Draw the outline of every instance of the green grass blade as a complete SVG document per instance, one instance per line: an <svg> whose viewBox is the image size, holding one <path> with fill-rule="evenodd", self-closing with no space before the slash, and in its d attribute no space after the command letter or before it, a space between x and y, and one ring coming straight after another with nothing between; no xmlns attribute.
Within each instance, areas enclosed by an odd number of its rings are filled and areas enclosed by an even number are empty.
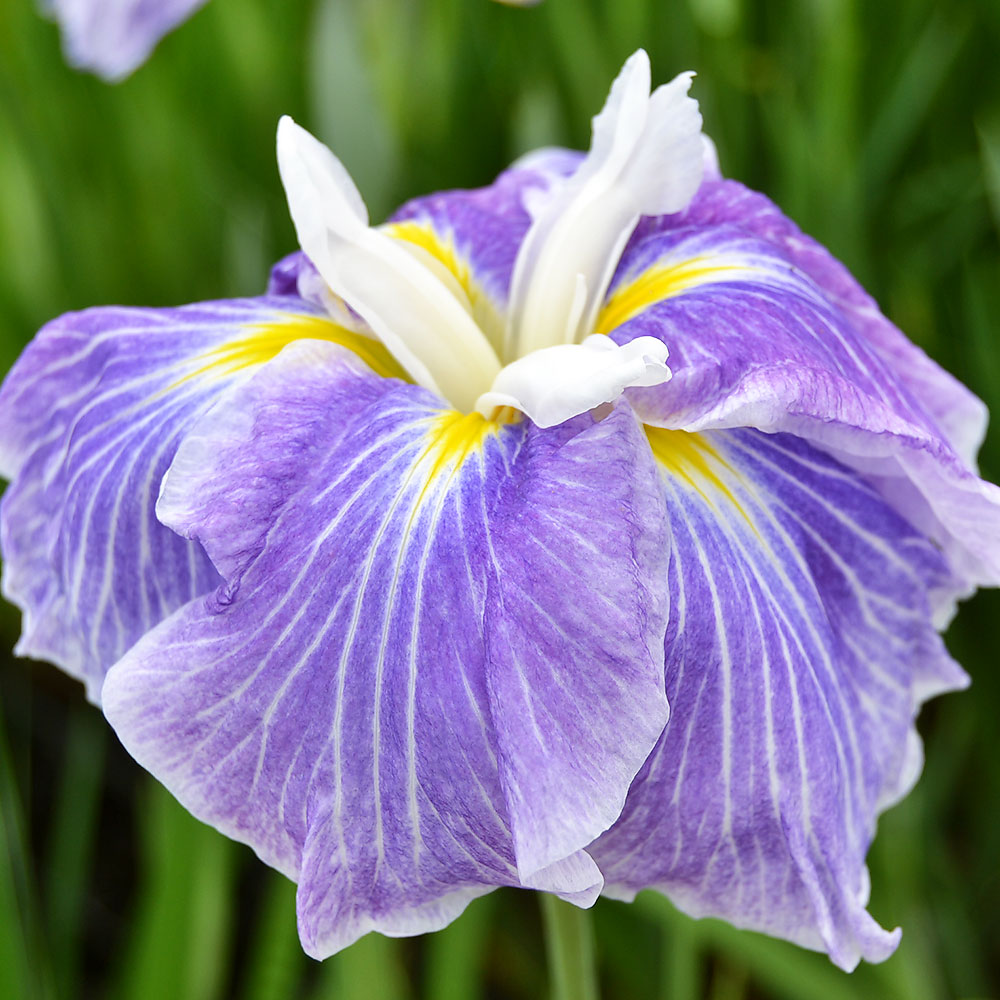
<svg viewBox="0 0 1000 1000"><path fill-rule="evenodd" d="M400 164L400 151L366 54L359 5L342 0L321 0L316 9L315 26L308 61L313 128L342 160L359 187L374 221L381 221L392 207L390 200L396 186Z"/></svg>
<svg viewBox="0 0 1000 1000"><path fill-rule="evenodd" d="M12 764L2 717L0 712L0 935L3 939L0 950L0 996L29 1000L49 1000L55 995L42 929L39 901L33 873L24 812Z"/></svg>
<svg viewBox="0 0 1000 1000"><path fill-rule="evenodd" d="M742 982L738 966L746 966L755 981L765 987L776 1000L858 1000L857 988L850 978L829 964L827 960L800 950L784 942L737 930L729 925L715 920L692 921L675 909L665 897L655 892L644 892L638 897L634 905L662 923L665 934L671 934L674 928L686 924L688 930L700 944L723 952L730 967L725 976L714 984L715 991L736 990L734 983Z"/></svg>
<svg viewBox="0 0 1000 1000"><path fill-rule="evenodd" d="M591 913L563 900L551 893L544 892L538 894L545 937L551 996L554 1000L597 1000L599 993L596 966L596 953Z"/></svg>
<svg viewBox="0 0 1000 1000"><path fill-rule="evenodd" d="M466 1000L484 995L488 947L492 922L496 911L496 895L491 894L474 901L458 919L446 928L425 938L426 952L426 966L423 995L436 1000Z"/></svg>
<svg viewBox="0 0 1000 1000"><path fill-rule="evenodd" d="M285 1000L298 995L300 983L305 973L308 962L297 936L295 903L296 885L275 871L269 875L266 895L258 918L245 972L245 985L242 995L243 1000Z"/></svg>
<svg viewBox="0 0 1000 1000"><path fill-rule="evenodd" d="M861 170L866 186L869 203L877 201L893 173L899 166L910 143L930 112L933 101L958 56L970 25L969 20L958 20L936 11L908 53L896 78L874 117L865 142Z"/></svg>
<svg viewBox="0 0 1000 1000"><path fill-rule="evenodd" d="M413 1000L406 969L402 958L403 940L391 938L372 932L325 962L313 1000Z"/></svg>
<svg viewBox="0 0 1000 1000"><path fill-rule="evenodd" d="M225 994L230 949L230 924L234 914L233 883L236 847L215 831L192 818L162 787L151 782L146 790L147 805L141 831L145 863L131 945L123 964L123 975L115 995L120 1000L211 1000Z"/></svg>
<svg viewBox="0 0 1000 1000"><path fill-rule="evenodd" d="M982 169L987 194L995 228L1000 236L1000 115L995 115L977 122L977 131Z"/></svg>
<svg viewBox="0 0 1000 1000"><path fill-rule="evenodd" d="M24 920L18 901L14 875L12 835L8 818L7 802L4 806L0 818L0 996L31 998L39 995L30 959L30 948Z"/></svg>
<svg viewBox="0 0 1000 1000"><path fill-rule="evenodd" d="M664 923L663 933L664 941L664 963L662 1000L700 1000L702 993L700 966L702 952L692 922L688 920L678 920Z"/></svg>
<svg viewBox="0 0 1000 1000"><path fill-rule="evenodd" d="M579 128L600 110L607 93L608 86L621 64L614 53L609 53L602 27L590 3L579 0L547 0L543 8L547 21L557 74L567 85L570 98L571 119L582 137L590 130Z"/></svg>
<svg viewBox="0 0 1000 1000"><path fill-rule="evenodd" d="M98 712L89 706L76 706L69 719L63 765L44 868L47 877L46 910L48 931L57 995L64 998L77 996L81 942L83 938L84 902L91 873L108 735L106 724Z"/></svg>

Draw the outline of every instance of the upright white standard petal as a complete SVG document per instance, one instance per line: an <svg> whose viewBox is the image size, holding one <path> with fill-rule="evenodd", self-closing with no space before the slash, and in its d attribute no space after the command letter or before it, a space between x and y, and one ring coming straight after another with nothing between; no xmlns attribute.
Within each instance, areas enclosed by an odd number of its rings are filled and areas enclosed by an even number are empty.
<svg viewBox="0 0 1000 1000"><path fill-rule="evenodd" d="M470 410L479 394L492 383L500 367L497 355L465 307L441 279L394 238L369 227L366 209L359 193L345 168L329 149L285 115L279 123L277 140L279 169L300 244L333 292L345 300L366 322L418 384L438 393L460 410Z"/></svg>
<svg viewBox="0 0 1000 1000"><path fill-rule="evenodd" d="M535 351L503 367L490 390L479 397L475 408L487 418L499 407L512 407L524 413L540 427L555 426L581 413L617 399L627 387L659 385L669 380L672 375L666 363L668 348L655 337L642 336L620 346L604 334L588 336L581 344L560 344Z"/></svg>
<svg viewBox="0 0 1000 1000"><path fill-rule="evenodd" d="M623 249L640 216L679 212L691 201L701 182L703 167L701 118L696 101L687 96L693 74L685 72L650 95L650 68L647 54L641 48L628 60L613 85L603 110L594 118L591 149L577 172L543 204L536 207L533 223L519 251L513 273L504 360L508 361L544 347L577 342L593 330L596 314Z"/></svg>

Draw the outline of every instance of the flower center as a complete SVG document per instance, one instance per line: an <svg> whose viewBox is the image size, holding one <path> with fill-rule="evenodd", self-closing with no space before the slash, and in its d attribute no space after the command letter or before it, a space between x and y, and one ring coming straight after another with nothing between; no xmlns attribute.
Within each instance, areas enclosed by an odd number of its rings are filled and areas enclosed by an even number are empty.
<svg viewBox="0 0 1000 1000"><path fill-rule="evenodd" d="M594 119L591 149L576 172L536 195L528 207L533 219L515 260L502 343L495 348L479 323L467 294L443 262L416 242L370 227L364 203L344 167L327 148L286 117L278 128L279 167L301 246L332 291L350 305L417 383L441 395L459 411L491 414L498 407L511 406L546 427L616 398L628 386L657 384L670 378L665 345L647 336L621 346L594 332L598 312L622 252L641 215L677 213L689 203L700 183L702 167L701 119L695 102L687 96L692 74L683 74L650 94L650 66L642 49L629 59L613 85L604 108Z"/></svg>

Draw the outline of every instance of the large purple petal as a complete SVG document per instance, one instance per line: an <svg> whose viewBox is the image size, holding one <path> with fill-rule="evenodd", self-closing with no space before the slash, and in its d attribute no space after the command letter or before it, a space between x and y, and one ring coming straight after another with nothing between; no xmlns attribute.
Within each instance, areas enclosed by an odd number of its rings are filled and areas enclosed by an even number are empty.
<svg viewBox="0 0 1000 1000"><path fill-rule="evenodd" d="M473 897L497 885L528 885L589 903L602 885L599 872L582 848L619 815L628 786L662 730L667 711L662 678L667 554L660 483L640 428L627 405L597 423L588 415L547 432L526 423L495 425L447 410L427 391L353 373L324 345L295 345L221 402L186 439L164 483L160 517L204 545L228 579L214 596L193 601L144 638L111 670L104 688L105 710L128 749L198 816L240 840L299 882L300 929L307 951L324 957L373 928L400 935L443 926Z"/></svg>
<svg viewBox="0 0 1000 1000"><path fill-rule="evenodd" d="M117 81L127 76L145 61L163 36L195 12L207 0L46 0L46 5L61 26L67 61L75 67L92 71L110 81Z"/></svg>
<svg viewBox="0 0 1000 1000"><path fill-rule="evenodd" d="M704 183L689 208L678 215L645 220L639 238L650 233L691 226L700 227L734 226L774 244L793 266L805 272L857 332L868 347L881 357L933 420L961 458L972 469L985 431L987 415L985 406L965 386L930 359L881 313L876 302L858 283L843 264L781 212L769 199L735 181L717 179Z"/></svg>
<svg viewBox="0 0 1000 1000"><path fill-rule="evenodd" d="M937 549L898 516L861 477L799 439L747 430L721 431L698 435L652 429L651 442L662 465L671 538L671 621L667 638L666 684L672 715L659 744L636 779L619 822L590 849L606 878L608 893L628 898L643 887L657 887L694 916L715 916L828 952L837 964L849 970L862 958L880 960L894 950L899 934L882 931L866 912L868 883L864 860L879 812L907 792L921 766L920 746L913 722L921 700L967 683L930 622L935 590L950 588L949 571Z"/></svg>
<svg viewBox="0 0 1000 1000"><path fill-rule="evenodd" d="M186 602L218 585L218 576L200 548L182 539L156 521L153 508L162 477L180 440L195 418L248 367L266 360L291 338L334 335L338 329L298 299L264 298L158 310L107 308L66 315L45 327L25 351L0 388L0 473L12 480L0 509L4 554L4 593L25 612L18 653L52 661L86 683L89 697L97 700L105 671L144 632Z"/></svg>
<svg viewBox="0 0 1000 1000"><path fill-rule="evenodd" d="M600 322L619 343L641 335L657 336L668 345L673 379L661 387L632 391L630 398L647 423L690 430L742 426L793 433L810 440L866 475L903 515L942 546L959 575L955 593L966 592L973 585L1000 581L1000 489L981 482L952 446L939 418L939 407L924 404L929 376L917 378L917 354L898 350L885 321L859 319L865 307L818 284L782 246L732 223L667 226L634 240L624 257ZM968 425L961 420L951 435L968 450Z"/></svg>

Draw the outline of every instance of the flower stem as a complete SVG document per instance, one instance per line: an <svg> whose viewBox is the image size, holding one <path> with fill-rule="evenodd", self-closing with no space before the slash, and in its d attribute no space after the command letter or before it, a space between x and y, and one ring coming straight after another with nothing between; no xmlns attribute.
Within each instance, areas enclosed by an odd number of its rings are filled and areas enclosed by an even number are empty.
<svg viewBox="0 0 1000 1000"><path fill-rule="evenodd" d="M598 1000L598 988L595 961L593 933L589 912L566 902L551 894L542 892L540 896L551 987L551 1000Z"/></svg>

